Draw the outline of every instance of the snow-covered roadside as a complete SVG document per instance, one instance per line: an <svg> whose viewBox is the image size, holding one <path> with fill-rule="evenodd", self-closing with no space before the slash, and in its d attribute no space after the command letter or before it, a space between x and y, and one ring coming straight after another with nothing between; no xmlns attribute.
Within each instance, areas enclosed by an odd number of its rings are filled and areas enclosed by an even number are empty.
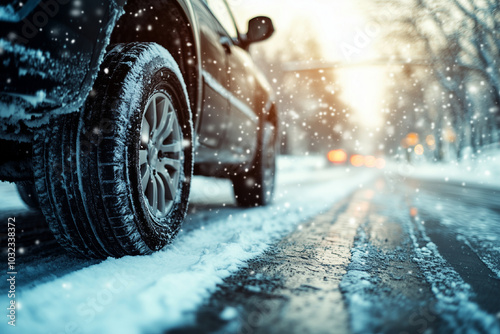
<svg viewBox="0 0 500 334"><path fill-rule="evenodd" d="M275 204L269 207L238 211L227 218L208 222L203 227L180 234L172 245L150 256L109 259L99 264L82 269L26 291L20 291L18 296L19 308L16 328L8 327L4 321L0 326L0 332L5 333L134 333L158 333L171 328L189 323L192 316L189 312L195 310L223 279L243 266L246 261L262 253L272 243L278 240L291 231L300 223L328 208L351 191L374 178L374 172L347 173L342 170L335 170L324 182L302 187L296 192L279 194ZM4 296L1 304L5 304Z"/></svg>
<svg viewBox="0 0 500 334"><path fill-rule="evenodd" d="M328 164L326 157L321 155L307 155L303 156L280 156L277 162L277 167L280 173L292 172L299 171L306 169L310 171L315 170L324 169Z"/></svg>
<svg viewBox="0 0 500 334"><path fill-rule="evenodd" d="M421 161L411 164L404 162L400 162L390 161L387 166L387 171L395 172L404 177L449 182L467 185L479 185L494 188L500 188L500 150L491 151L485 152L474 159L465 159L459 162L437 163L433 163Z"/></svg>

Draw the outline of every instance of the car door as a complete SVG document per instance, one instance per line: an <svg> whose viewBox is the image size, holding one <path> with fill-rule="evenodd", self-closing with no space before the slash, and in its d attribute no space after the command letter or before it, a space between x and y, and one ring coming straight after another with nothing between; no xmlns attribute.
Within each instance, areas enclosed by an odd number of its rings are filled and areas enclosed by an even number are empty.
<svg viewBox="0 0 500 334"><path fill-rule="evenodd" d="M230 100L230 113L228 129L226 135L226 141L231 142L231 151L235 160L240 163L247 162L251 160L256 151L258 137L257 132L259 124L259 119L256 113L256 95L257 95L255 74L256 70L253 61L248 52L236 45L231 46L231 52L228 56L228 68L232 97ZM264 108L263 104L260 108Z"/></svg>
<svg viewBox="0 0 500 334"><path fill-rule="evenodd" d="M227 125L229 121L229 101L227 95L229 82L227 70L227 50L221 42L221 36L225 34L222 27L218 22L204 0L193 1L199 25L203 83L203 99L198 136L199 145L198 150L198 159L205 162L216 161L221 158L213 152L220 152L222 142L226 135Z"/></svg>
<svg viewBox="0 0 500 334"><path fill-rule="evenodd" d="M225 0L207 0L208 5L223 27L225 34L221 35L221 42L224 46L226 50L228 82L229 117L226 132L221 147L226 152L231 152L227 157L229 163L243 163L251 160L256 150L257 140L258 117L255 112L255 75L254 77L255 70L253 61L248 53L237 45L234 41L238 41L238 33L233 16Z"/></svg>

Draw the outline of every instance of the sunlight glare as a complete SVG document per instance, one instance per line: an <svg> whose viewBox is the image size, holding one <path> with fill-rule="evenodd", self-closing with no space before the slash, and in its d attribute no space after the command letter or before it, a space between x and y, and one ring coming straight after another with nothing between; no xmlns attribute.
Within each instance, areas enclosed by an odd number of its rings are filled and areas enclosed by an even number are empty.
<svg viewBox="0 0 500 334"><path fill-rule="evenodd" d="M355 110L354 117L356 122L364 126L372 128L380 126L383 120L381 109L381 104L385 90L385 73L383 69L375 68L361 67L359 68L350 68L340 71L339 76L342 89L342 96L343 100L349 103Z"/></svg>

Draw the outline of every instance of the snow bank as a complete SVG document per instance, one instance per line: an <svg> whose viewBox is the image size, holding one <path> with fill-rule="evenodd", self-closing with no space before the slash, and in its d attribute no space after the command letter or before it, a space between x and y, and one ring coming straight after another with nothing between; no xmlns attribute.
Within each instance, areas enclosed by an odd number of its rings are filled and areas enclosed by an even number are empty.
<svg viewBox="0 0 500 334"><path fill-rule="evenodd" d="M403 176L413 178L459 183L463 183L471 185L478 184L496 188L500 188L500 149L484 151L473 158L467 157L461 161L457 162L440 163L420 162L414 164L390 162L388 166L389 170L397 172Z"/></svg>
<svg viewBox="0 0 500 334"><path fill-rule="evenodd" d="M321 155L307 155L303 156L282 156L278 159L277 166L280 173L285 172L291 172L303 170L309 170L307 171L322 169L328 165L325 156Z"/></svg>

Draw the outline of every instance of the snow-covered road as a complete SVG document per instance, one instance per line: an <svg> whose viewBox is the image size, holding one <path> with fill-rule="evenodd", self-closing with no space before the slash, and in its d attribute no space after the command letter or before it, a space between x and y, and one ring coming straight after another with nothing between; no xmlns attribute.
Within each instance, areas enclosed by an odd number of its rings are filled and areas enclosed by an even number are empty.
<svg viewBox="0 0 500 334"><path fill-rule="evenodd" d="M59 247L45 226L41 214L27 209L20 201L12 185L0 184L0 220L14 217L19 230L16 285L17 314L15 327L7 325L6 317L0 325L0 333L125 333L322 333L475 333L500 334L500 246L498 188L457 182L411 178L389 170L381 171L327 167L321 158L280 158L277 195L274 204L266 208L240 209L234 203L229 181L200 178L194 179L191 206L182 231L171 245L152 255L99 261L74 258ZM0 304L7 305L8 282L2 278Z"/></svg>
<svg viewBox="0 0 500 334"><path fill-rule="evenodd" d="M244 266L246 261L262 254L269 246L297 228L299 224L330 208L334 203L373 179L376 173L368 171L347 171L341 168L321 168L321 162L306 164L291 160L281 159L281 170L275 203L271 207L242 210L234 207L230 185L226 181L195 179L192 200L193 204L183 230L172 244L162 251L149 256L110 259L100 262L75 259L62 252L44 254L30 253L31 247L25 247L19 256L16 297L18 308L15 327L8 326L6 320L0 323L0 333L160 333L192 322L196 309L224 279ZM3 206L0 210L4 219L13 214L20 213L16 219L18 228L31 224L33 219L43 219L35 213L25 216L25 209L15 195L11 186L2 185L1 192ZM6 294L1 294L0 303L5 306L8 302ZM8 291L6 281L2 280L1 291ZM44 240L34 240L43 245Z"/></svg>

